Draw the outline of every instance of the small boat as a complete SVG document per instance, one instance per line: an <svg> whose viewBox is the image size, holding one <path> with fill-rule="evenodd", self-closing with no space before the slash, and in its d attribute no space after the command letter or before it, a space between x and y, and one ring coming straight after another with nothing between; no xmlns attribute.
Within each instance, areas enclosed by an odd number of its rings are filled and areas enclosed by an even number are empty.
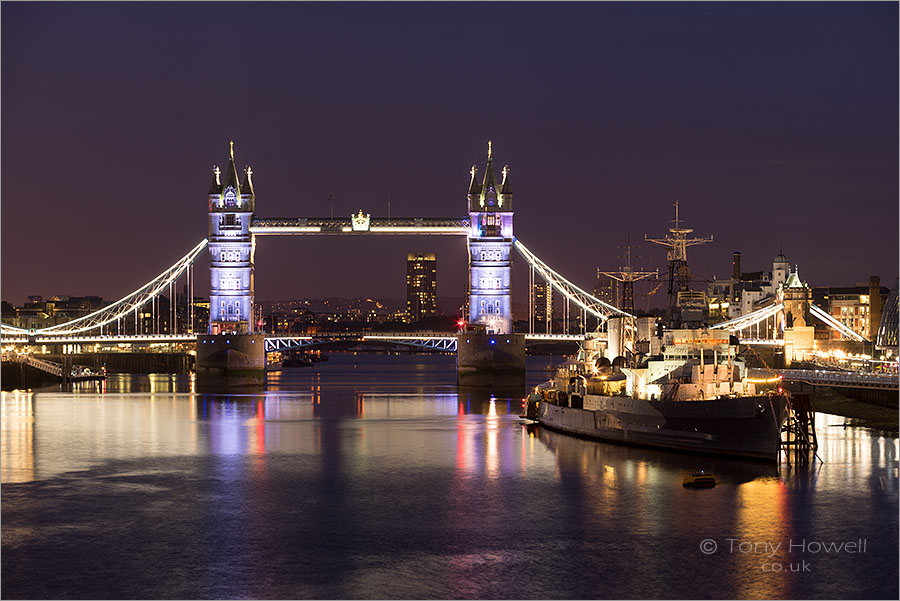
<svg viewBox="0 0 900 601"><path fill-rule="evenodd" d="M282 366L284 368L288 368L307 367L313 365L313 361L305 354L300 354L296 355L292 355L284 359Z"/></svg>
<svg viewBox="0 0 900 601"><path fill-rule="evenodd" d="M711 488L716 486L717 482L714 475L703 470L699 470L685 477L683 481L683 486L693 488Z"/></svg>

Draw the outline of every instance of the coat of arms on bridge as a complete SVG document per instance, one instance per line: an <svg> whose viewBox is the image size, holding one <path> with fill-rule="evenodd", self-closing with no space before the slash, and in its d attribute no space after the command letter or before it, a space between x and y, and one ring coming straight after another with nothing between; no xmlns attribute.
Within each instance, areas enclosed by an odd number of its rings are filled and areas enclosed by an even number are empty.
<svg viewBox="0 0 900 601"><path fill-rule="evenodd" d="M357 214L352 216L351 215L352 231L369 231L370 227L370 214L364 214L361 208Z"/></svg>

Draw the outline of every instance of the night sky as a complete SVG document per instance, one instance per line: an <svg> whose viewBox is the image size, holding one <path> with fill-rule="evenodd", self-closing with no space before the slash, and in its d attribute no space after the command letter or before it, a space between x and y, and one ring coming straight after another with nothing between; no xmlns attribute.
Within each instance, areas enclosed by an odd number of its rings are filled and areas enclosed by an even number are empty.
<svg viewBox="0 0 900 601"><path fill-rule="evenodd" d="M768 269L780 246L811 285L849 285L877 274L890 286L898 272L898 5L894 3L526 3L470 4L14 3L2 4L2 298L20 305L28 294L98 295L117 300L165 269L207 234L206 196L213 164L227 165L228 141L234 139L238 166L252 165L259 217L329 216L328 195L333 193L336 217L362 210L385 216L390 193L392 216L464 216L470 165L483 172L488 138L492 140L497 168L509 163L515 196L515 234L550 265L587 289L594 287L596 267L617 268L621 244L664 235L678 199L686 224L715 242L689 251L690 266L702 277L730 277L732 250L742 250L745 271ZM256 299L338 296L405 297L406 251L437 252L440 295L461 297L466 263L463 237L259 237L256 252ZM664 250L644 243L637 266L664 268ZM527 271L519 259L513 271L516 304L526 303ZM208 294L207 262L198 269L198 293Z"/></svg>

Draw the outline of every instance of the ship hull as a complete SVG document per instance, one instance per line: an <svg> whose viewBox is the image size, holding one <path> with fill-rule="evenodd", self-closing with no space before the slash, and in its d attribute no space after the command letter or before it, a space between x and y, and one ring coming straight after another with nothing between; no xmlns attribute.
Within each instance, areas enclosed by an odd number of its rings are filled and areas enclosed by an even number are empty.
<svg viewBox="0 0 900 601"><path fill-rule="evenodd" d="M759 396L728 398L704 401L650 401L621 396L607 397L587 394L582 402L585 409L548 402L540 402L537 408L537 420L542 426L568 433L593 439L640 446L709 454L724 455L764 461L777 461L782 424L786 413L786 400L780 396Z"/></svg>

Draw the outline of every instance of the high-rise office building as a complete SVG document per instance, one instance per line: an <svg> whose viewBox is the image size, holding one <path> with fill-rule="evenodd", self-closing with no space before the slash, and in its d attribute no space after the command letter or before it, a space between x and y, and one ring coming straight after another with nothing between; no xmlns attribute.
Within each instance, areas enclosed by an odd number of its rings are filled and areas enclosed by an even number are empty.
<svg viewBox="0 0 900 601"><path fill-rule="evenodd" d="M407 258L407 314L409 319L414 322L430 316L436 315L436 255L432 253L408 253Z"/></svg>
<svg viewBox="0 0 900 601"><path fill-rule="evenodd" d="M612 278L607 274L601 271L601 267L597 267L597 282L594 288L594 295L601 300L609 304L616 306L620 304L620 300L619 282Z"/></svg>
<svg viewBox="0 0 900 601"><path fill-rule="evenodd" d="M532 317L532 331L536 333L549 333L550 331L553 314L553 291L551 286L545 282L534 282L531 293L532 295L531 301Z"/></svg>

